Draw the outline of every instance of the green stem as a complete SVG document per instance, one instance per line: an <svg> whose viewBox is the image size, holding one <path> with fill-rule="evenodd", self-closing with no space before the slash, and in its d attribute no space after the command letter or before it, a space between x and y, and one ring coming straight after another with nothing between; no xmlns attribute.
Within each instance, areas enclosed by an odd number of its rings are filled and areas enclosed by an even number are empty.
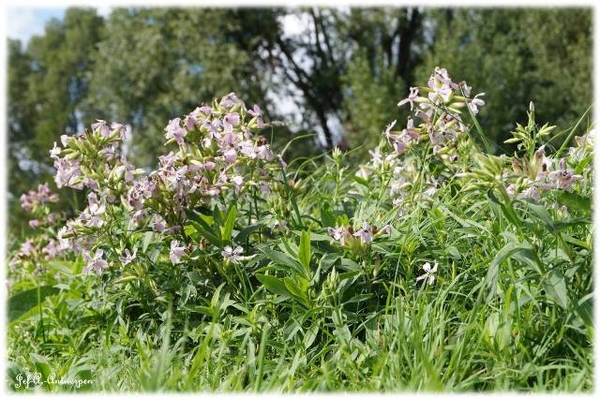
<svg viewBox="0 0 600 399"><path fill-rule="evenodd" d="M42 307L41 298L41 286L39 282L38 281L37 288L37 294L38 306L40 318L40 330L41 328L43 342L46 343L45 330L43 319Z"/></svg>
<svg viewBox="0 0 600 399"><path fill-rule="evenodd" d="M581 117L576 124L571 130L568 137L565 140L561 146L557 151L555 155L555 156L557 160L560 156L562 152L571 141L575 134L577 130L577 129L589 111L591 110L592 106L591 106L587 108L587 109Z"/></svg>

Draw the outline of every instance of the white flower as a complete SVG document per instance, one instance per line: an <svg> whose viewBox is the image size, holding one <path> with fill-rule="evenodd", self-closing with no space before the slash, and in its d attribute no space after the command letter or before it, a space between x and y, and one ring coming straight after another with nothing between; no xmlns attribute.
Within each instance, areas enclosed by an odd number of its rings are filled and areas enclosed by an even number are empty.
<svg viewBox="0 0 600 399"><path fill-rule="evenodd" d="M429 285L433 284L435 280L435 274L438 268L438 264L439 263L435 262L433 267L432 268L430 262L426 262L423 266L422 268L425 272L426 273L420 276L415 280L418 281L426 279Z"/></svg>
<svg viewBox="0 0 600 399"><path fill-rule="evenodd" d="M239 262L240 256L243 251L243 249L241 246L237 246L234 250L231 246L226 246L222 252L221 253L225 260L229 260L231 262L235 264Z"/></svg>
<svg viewBox="0 0 600 399"><path fill-rule="evenodd" d="M328 233L333 239L333 240L337 241L343 246L345 243L345 239L348 234L348 231L342 226L338 226L340 227L333 228L329 227L328 229Z"/></svg>
<svg viewBox="0 0 600 399"><path fill-rule="evenodd" d="M369 223L368 222L364 222L362 228L354 233L353 236L358 237L360 237L361 241L363 244L372 242L373 236L372 237L371 227Z"/></svg>
<svg viewBox="0 0 600 399"><path fill-rule="evenodd" d="M91 255L86 251L82 251L84 259L87 263L87 264L83 271L87 274L93 269L99 276L101 274L102 270L108 268L108 264L106 260L103 259L103 250L99 248L96 252L93 258L89 256Z"/></svg>
<svg viewBox="0 0 600 399"><path fill-rule="evenodd" d="M181 257L185 255L185 246L179 246L179 241L177 240L172 240L170 246L170 259L173 265L174 264L179 263Z"/></svg>
<svg viewBox="0 0 600 399"><path fill-rule="evenodd" d="M135 249L134 250L132 254L129 250L130 249L125 249L124 254L126 256L120 256L119 258L123 265L126 265L132 262L136 257L137 248Z"/></svg>

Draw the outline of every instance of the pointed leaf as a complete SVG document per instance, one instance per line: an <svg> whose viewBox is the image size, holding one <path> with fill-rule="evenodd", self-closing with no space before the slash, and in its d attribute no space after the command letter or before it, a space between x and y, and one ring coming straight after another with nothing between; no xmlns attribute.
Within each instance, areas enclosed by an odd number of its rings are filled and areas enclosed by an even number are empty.
<svg viewBox="0 0 600 399"><path fill-rule="evenodd" d="M551 300L563 308L568 310L569 302L564 275L560 271L556 270L550 270L543 282L544 289L545 289L547 298Z"/></svg>
<svg viewBox="0 0 600 399"><path fill-rule="evenodd" d="M257 274L256 277L268 290L275 294L290 298L292 296L288 290L282 280L272 276L268 275L261 274Z"/></svg>
<svg viewBox="0 0 600 399"><path fill-rule="evenodd" d="M303 231L301 235L299 250L298 254L298 258L304 269L305 277L310 278L311 273L310 268L311 250L311 246L310 233L307 231Z"/></svg>
<svg viewBox="0 0 600 399"><path fill-rule="evenodd" d="M224 243L230 242L235 223L237 214L237 210L236 206L232 204L229 208L224 226L221 227L221 238Z"/></svg>

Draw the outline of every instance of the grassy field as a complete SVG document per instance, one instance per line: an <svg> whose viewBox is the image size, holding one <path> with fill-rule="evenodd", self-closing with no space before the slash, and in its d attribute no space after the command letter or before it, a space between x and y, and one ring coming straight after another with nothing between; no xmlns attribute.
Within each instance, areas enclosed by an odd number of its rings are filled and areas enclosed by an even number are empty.
<svg viewBox="0 0 600 399"><path fill-rule="evenodd" d="M297 159L287 165L257 136L244 148L248 130L255 130L258 117L236 102L215 101L210 116L238 135L236 140L210 136L210 127L169 124L167 145L175 148L149 177L130 169L104 150L120 140L117 127L108 134L99 125L81 139L66 140L56 155L59 170L69 169L59 162L77 159L80 175L61 176L63 186L84 185L89 204L73 218L48 221L53 201L43 187L22 200L42 226L16 244L9 263L8 352L7 389L15 391L137 392L141 391L276 392L475 392L589 392L593 389L592 256L591 202L592 192L592 134L573 138L583 127L556 133L550 126L537 126L531 108L529 124L515 128L513 143L518 145L513 157L491 155L475 119L479 103L438 69L427 86L404 102L416 102L414 120L396 131L391 123L368 162L358 166L346 165L345 155L336 150L318 159Z"/></svg>

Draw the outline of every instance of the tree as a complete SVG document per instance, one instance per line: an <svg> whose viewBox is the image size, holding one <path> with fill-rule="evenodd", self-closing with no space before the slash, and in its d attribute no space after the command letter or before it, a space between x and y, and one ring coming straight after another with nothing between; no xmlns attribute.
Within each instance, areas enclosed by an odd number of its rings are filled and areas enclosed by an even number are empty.
<svg viewBox="0 0 600 399"><path fill-rule="evenodd" d="M507 138L516 121L526 122L529 101L535 102L537 121L543 123L559 124L559 129L567 129L573 126L591 104L591 71L592 63L591 9L491 9L477 10L458 9L430 11L429 17L433 25L434 46L425 57L425 62L416 69L420 80L424 79L436 65L444 66L458 80L468 80L476 92L485 92L486 106L481 109L480 121L488 137L500 147L508 149L502 142Z"/></svg>
<svg viewBox="0 0 600 399"><path fill-rule="evenodd" d="M103 22L94 9L68 9L63 21L53 20L47 24L44 35L33 37L25 50L18 41L9 41L8 84L9 185L9 209L12 216L11 221L19 221L19 195L52 173L51 164L48 154L53 142L58 141L61 134L74 134L81 128L86 112L82 100L87 96L89 84L89 74L92 68L92 58L95 46L99 40Z"/></svg>
<svg viewBox="0 0 600 399"><path fill-rule="evenodd" d="M94 70L92 81L92 96L88 97L89 106L99 118L118 121L131 125L133 130L132 157L141 165L150 166L155 160L161 149L166 122L213 98L234 91L242 94L246 103L262 103L266 95L265 82L260 80L253 56L260 48L260 41L247 29L251 22L245 18L254 15L248 10L218 9L177 9L157 8L153 9L117 9L108 18L106 31L95 58L98 68Z"/></svg>
<svg viewBox="0 0 600 399"><path fill-rule="evenodd" d="M345 92L344 109L348 116L345 126L350 147L363 146L359 154L364 154L377 144L386 125L395 119L407 117L406 110L397 108L398 101L406 95L409 87L414 84L414 68L420 64L424 42L423 13L417 8L385 8L381 9L352 9L347 17L340 18L339 27L353 43L352 53L346 73L343 78Z"/></svg>

